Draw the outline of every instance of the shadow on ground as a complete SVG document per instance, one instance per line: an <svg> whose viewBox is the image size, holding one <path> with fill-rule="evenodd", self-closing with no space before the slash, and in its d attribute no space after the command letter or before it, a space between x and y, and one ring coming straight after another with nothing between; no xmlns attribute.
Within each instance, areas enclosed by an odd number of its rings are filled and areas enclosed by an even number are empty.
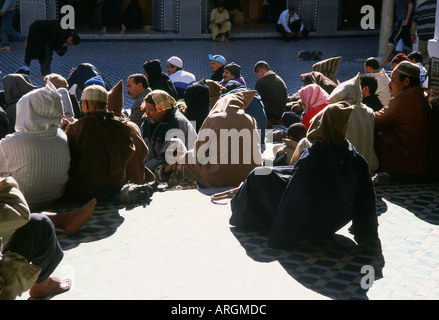
<svg viewBox="0 0 439 320"><path fill-rule="evenodd" d="M396 185L380 186L376 187L377 198L381 200L384 199L389 202L401 207L414 214L418 218L432 225L439 225L439 200L437 196L439 192L439 184L427 184L423 185L417 184L412 184L410 185ZM379 211L382 213L387 210L379 210L378 201L377 204L377 213Z"/></svg>

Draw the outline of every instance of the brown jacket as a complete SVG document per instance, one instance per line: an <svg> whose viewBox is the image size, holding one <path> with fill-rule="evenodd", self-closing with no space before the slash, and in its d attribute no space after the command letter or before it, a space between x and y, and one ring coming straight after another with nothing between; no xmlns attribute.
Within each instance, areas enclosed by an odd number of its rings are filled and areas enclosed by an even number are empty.
<svg viewBox="0 0 439 320"><path fill-rule="evenodd" d="M380 166L379 170L390 173L414 175L423 175L427 173L429 151L432 128L432 110L425 95L423 89L419 86L415 86L401 91L394 96L385 107L375 113L375 131L381 134L375 145L376 152Z"/></svg>
<svg viewBox="0 0 439 320"><path fill-rule="evenodd" d="M257 129L257 124L255 119L245 113L242 109L246 108L253 98L257 91L247 91L227 95L220 99L211 111L200 129L199 137L195 143L194 148L184 155L184 163L183 167L193 179L197 181L207 188L232 187L237 186L246 179L249 173L256 167L262 165L262 160L259 143L260 139L259 135L253 136L254 130ZM250 140L239 140L237 147L233 147L233 141L236 137L229 138L227 153L221 152L221 143L225 143L224 135L230 129L235 129L239 132L243 132L249 133ZM210 142L209 138L203 138L204 129L211 129L217 142ZM210 161L207 163L201 163L203 155ZM237 156L238 160L236 164L232 163L232 158ZM216 155L212 154L216 151Z"/></svg>

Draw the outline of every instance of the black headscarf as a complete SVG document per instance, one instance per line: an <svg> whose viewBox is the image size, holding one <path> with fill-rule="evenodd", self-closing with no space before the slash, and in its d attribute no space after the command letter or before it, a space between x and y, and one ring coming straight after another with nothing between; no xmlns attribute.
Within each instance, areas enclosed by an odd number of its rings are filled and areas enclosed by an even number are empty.
<svg viewBox="0 0 439 320"><path fill-rule="evenodd" d="M206 118L209 112L210 98L210 90L205 81L205 79L194 83L187 88L184 96L186 107L187 107L185 115L189 121L196 121L196 131L198 132L202 124Z"/></svg>
<svg viewBox="0 0 439 320"><path fill-rule="evenodd" d="M166 92L170 95L176 100L178 100L178 95L174 85L168 75L162 72L160 60L155 59L155 60L146 61L143 66L144 70L147 74L148 81L151 89L154 90L162 90Z"/></svg>

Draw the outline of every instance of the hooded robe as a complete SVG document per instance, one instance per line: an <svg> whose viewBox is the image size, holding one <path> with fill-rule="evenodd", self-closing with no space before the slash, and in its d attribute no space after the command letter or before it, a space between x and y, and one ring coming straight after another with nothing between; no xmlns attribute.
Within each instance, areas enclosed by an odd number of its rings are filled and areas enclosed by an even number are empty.
<svg viewBox="0 0 439 320"><path fill-rule="evenodd" d="M22 97L17 103L17 120L15 126L16 132L5 137L0 143L0 158L4 160L0 164L0 171L2 176L12 176L17 182L28 203L31 208L40 207L49 204L63 195L65 185L68 179L68 173L70 162L70 155L66 135L60 128L63 112L61 97L50 81L45 87L31 91Z"/></svg>

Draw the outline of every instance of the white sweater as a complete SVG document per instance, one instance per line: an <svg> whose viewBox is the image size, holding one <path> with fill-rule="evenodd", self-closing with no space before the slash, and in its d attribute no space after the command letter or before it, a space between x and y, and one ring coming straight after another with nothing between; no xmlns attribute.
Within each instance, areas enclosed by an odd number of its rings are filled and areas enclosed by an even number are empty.
<svg viewBox="0 0 439 320"><path fill-rule="evenodd" d="M17 104L16 132L7 136L0 141L0 177L12 176L17 182L20 190L31 208L46 205L63 195L65 185L68 179L68 172L70 164L70 153L66 135L59 127L63 114L61 96L49 81L46 87L34 90L22 97Z"/></svg>

